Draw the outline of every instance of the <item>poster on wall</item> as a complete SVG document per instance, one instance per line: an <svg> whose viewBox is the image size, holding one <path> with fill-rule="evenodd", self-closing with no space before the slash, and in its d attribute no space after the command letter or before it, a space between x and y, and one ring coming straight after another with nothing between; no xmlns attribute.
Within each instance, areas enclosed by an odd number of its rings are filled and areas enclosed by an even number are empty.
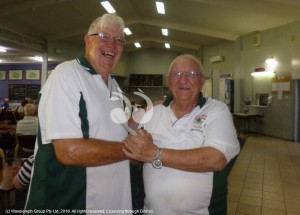
<svg viewBox="0 0 300 215"><path fill-rule="evenodd" d="M40 70L26 70L26 80L39 80L40 78Z"/></svg>
<svg viewBox="0 0 300 215"><path fill-rule="evenodd" d="M22 70L9 70L9 80L22 80L23 76L22 78Z"/></svg>
<svg viewBox="0 0 300 215"><path fill-rule="evenodd" d="M6 80L6 71L0 71L0 80Z"/></svg>

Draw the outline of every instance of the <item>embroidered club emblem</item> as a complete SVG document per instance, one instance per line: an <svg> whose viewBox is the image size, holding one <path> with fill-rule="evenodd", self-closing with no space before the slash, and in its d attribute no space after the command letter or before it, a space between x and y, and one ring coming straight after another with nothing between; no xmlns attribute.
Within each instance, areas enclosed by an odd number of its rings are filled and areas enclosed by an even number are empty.
<svg viewBox="0 0 300 215"><path fill-rule="evenodd" d="M193 121L194 124L194 128L195 127L199 128L203 126L204 125L202 125L207 117L206 115L196 115Z"/></svg>

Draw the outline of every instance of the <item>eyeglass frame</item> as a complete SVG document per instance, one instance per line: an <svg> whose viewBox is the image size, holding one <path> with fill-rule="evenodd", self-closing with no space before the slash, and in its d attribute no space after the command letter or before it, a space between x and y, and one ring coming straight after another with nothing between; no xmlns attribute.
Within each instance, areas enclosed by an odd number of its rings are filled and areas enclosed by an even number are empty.
<svg viewBox="0 0 300 215"><path fill-rule="evenodd" d="M189 80L194 80L198 77L204 75L200 72L196 71L174 71L176 72L171 72L167 75L170 77L174 79L178 80L184 76Z"/></svg>
<svg viewBox="0 0 300 215"><path fill-rule="evenodd" d="M124 45L126 42L125 38L121 36L119 37L114 37L111 35L104 32L101 32L92 34L88 35L90 36L98 36L99 39L104 42L108 42L112 41L112 38L116 44L119 45ZM106 36L107 36L107 38L103 38Z"/></svg>

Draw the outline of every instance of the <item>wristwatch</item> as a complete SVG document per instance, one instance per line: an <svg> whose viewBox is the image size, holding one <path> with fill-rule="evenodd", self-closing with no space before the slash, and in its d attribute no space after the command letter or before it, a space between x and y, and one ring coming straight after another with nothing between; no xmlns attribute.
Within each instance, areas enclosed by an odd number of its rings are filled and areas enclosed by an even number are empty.
<svg viewBox="0 0 300 215"><path fill-rule="evenodd" d="M163 149L159 148L158 147L156 157L154 161L152 163L153 167L157 169L158 169L162 168L163 164L162 163L162 150Z"/></svg>

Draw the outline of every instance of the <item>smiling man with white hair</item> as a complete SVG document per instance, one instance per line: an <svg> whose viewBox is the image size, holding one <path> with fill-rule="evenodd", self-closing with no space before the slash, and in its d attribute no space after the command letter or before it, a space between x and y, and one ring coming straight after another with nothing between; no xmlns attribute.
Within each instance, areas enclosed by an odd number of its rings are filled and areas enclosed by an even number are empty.
<svg viewBox="0 0 300 215"><path fill-rule="evenodd" d="M113 109L123 108L123 100L114 100L110 97L119 87L117 83L110 75L120 59L125 42L124 35L124 22L119 16L112 14L106 14L93 21L87 33L84 37L85 45L85 54L80 56L75 60L65 62L58 65L40 91L38 115L40 128L36 148L34 168L26 207L27 211L38 209L57 209L61 213L77 213L81 211L88 214L95 210L111 211L131 210L131 195L129 161L122 151L121 141L127 136L127 131L120 125L111 120L110 113Z"/></svg>

